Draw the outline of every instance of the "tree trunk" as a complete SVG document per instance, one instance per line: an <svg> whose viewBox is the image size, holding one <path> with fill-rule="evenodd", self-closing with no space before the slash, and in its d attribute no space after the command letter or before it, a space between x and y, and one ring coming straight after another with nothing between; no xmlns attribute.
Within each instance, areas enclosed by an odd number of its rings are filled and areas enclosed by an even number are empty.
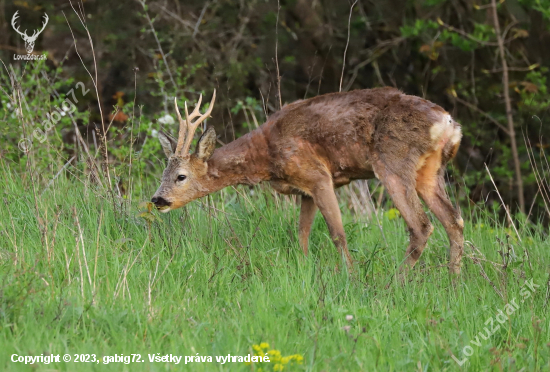
<svg viewBox="0 0 550 372"><path fill-rule="evenodd" d="M522 213L525 213L525 205L523 189L523 183L521 173L520 163L517 146L515 135L511 101L509 93L509 85L508 68L505 54L504 43L500 29L498 17L496 0L492 0L493 17L495 32L497 39L499 51L501 59L502 69L502 77L504 89L504 93L508 131L511 141L511 147L515 171L519 206Z"/></svg>

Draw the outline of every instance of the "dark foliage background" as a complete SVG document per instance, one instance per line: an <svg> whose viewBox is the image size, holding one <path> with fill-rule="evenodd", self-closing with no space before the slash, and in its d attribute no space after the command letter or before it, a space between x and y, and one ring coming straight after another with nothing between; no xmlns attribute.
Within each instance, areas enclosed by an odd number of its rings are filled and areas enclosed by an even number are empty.
<svg viewBox="0 0 550 372"><path fill-rule="evenodd" d="M173 96L195 102L200 91L209 99L214 88L218 90L218 98L210 124L215 126L222 142L227 142L260 124L282 104L330 92L385 86L394 86L409 94L422 96L443 106L463 125L464 138L460 151L449 173L449 180L463 206L500 202L484 163L488 166L505 204L515 211L522 209L535 221L545 213L548 191L548 164L545 152L548 146L548 68L550 61L550 0L507 0L499 5L497 10L500 33L496 33L493 7L488 1L394 0L359 0L354 3L343 0L227 0L194 1L154 0L143 2L135 0L72 2L63 0L45 1L0 1L0 57L9 69L41 79L44 74L31 68L34 62L13 61L13 53L25 54L23 40L10 26L12 15L19 10L21 29L39 27L44 11L50 16L49 24L37 41L35 53L47 52L48 83L65 93L77 81L83 81L89 90L94 87L84 65L94 74L94 60L86 32L75 13L82 7L94 46L98 77L97 84L105 120L114 122L108 134L110 163L114 167L128 163L129 124L138 124L133 145L145 159L147 143L151 143L150 153L161 157L160 148L146 139L162 126L175 132L175 125L164 117L173 113ZM89 114L77 119L77 126L89 147L95 149L93 135L103 131L98 103L93 90L78 101L78 110ZM1 137L1 156L16 164L27 156L16 147L20 134L9 119L8 99L0 101ZM70 124L60 129L56 153L68 157L82 150L75 139L76 128ZM150 159L140 171L157 174L161 171ZM2 71L4 91L0 94L9 95L9 73ZM507 117L504 83L507 79L511 109ZM82 61L77 54L67 20L71 25ZM516 164L520 167L521 183L517 180ZM29 93L36 81L31 80L25 92ZM517 141L517 156L514 152L512 136ZM498 47L499 36L503 42L503 50ZM36 121L42 120L36 110Z"/></svg>

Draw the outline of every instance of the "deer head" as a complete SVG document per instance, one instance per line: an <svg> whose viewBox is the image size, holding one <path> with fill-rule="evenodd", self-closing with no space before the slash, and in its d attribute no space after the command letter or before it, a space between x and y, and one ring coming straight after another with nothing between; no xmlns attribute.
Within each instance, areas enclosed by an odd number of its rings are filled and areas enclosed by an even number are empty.
<svg viewBox="0 0 550 372"><path fill-rule="evenodd" d="M213 128L209 127L202 135L193 154L188 153L195 132L199 125L210 115L215 102L216 94L215 89L208 109L205 114L201 115L199 110L202 99L201 95L193 112L189 115L186 102L185 106L185 121L182 118L175 98L175 107L179 122L179 135L177 141L160 131L158 137L169 162L163 173L161 184L151 200L160 211L165 212L184 206L191 201L208 194L209 190L206 185L208 166L207 162L214 152L216 143L216 134Z"/></svg>
<svg viewBox="0 0 550 372"><path fill-rule="evenodd" d="M21 35L25 43L25 47L28 54L32 53L34 49L36 39L42 32L45 28L48 22L49 18L45 12L44 16L44 21L40 30L34 30L33 34L30 36L27 35L26 30L23 32L19 32L19 26L16 26L16 21L18 17L18 11L16 11L11 20L11 24L13 28L17 33Z"/></svg>

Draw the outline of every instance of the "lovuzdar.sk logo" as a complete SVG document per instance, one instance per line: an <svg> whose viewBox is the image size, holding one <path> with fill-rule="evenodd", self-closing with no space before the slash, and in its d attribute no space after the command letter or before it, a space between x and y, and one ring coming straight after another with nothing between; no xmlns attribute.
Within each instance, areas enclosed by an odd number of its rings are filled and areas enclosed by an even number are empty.
<svg viewBox="0 0 550 372"><path fill-rule="evenodd" d="M19 16L18 13L20 11L16 11L12 18L11 23L13 28L23 39L25 43L25 48L27 52L27 55L20 55L14 54L14 60L46 60L46 54L40 55L36 55L32 54L34 49L35 43L38 37L43 31L48 23L49 19L48 15L44 12L44 19L41 30L35 29L32 35L30 37L27 33L27 29L23 32L19 32L19 26L16 26L16 22Z"/></svg>

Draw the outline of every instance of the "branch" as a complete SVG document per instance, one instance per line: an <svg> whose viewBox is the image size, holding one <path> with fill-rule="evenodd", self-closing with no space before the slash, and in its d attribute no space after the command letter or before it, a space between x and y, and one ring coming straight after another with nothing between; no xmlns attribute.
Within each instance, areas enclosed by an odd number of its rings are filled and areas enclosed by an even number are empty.
<svg viewBox="0 0 550 372"><path fill-rule="evenodd" d="M507 120L508 126L508 130L511 141L511 147L515 170L518 190L519 207L521 212L525 214L525 204L523 192L523 182L521 176L521 171L519 158L515 135L511 101L509 91L509 85L508 68L505 53L504 43L500 29L498 17L496 0L492 0L493 10L493 17L495 32L497 38L502 67L502 76Z"/></svg>
<svg viewBox="0 0 550 372"><path fill-rule="evenodd" d="M501 124L489 114L483 111L476 106L458 97L453 95L453 98L458 102L469 108L474 111L482 115L488 119L493 123L500 129L508 135L509 135L509 133L508 129Z"/></svg>
<svg viewBox="0 0 550 372"><path fill-rule="evenodd" d="M396 38L380 42L374 47L372 52L370 56L365 60L361 62L354 67L352 75L345 88L344 87L344 91L348 91L350 89L356 78L360 69L371 63L376 60L388 51L392 47L398 44L405 39L402 37L396 37Z"/></svg>
<svg viewBox="0 0 550 372"><path fill-rule="evenodd" d="M344 52L342 68L339 90L340 93L342 90L342 84L344 75L345 65L347 50L349 45L350 33L351 23L352 11L358 0L355 0L351 6L349 15L348 24L348 29L347 40Z"/></svg>
<svg viewBox="0 0 550 372"><path fill-rule="evenodd" d="M280 6L280 0L278 0L277 3L277 9L276 30L276 38L275 53L275 57L277 73L277 81L279 100L279 109L282 109L281 85L281 78L279 69L278 56L278 32L279 16L281 7Z"/></svg>
<svg viewBox="0 0 550 372"><path fill-rule="evenodd" d="M439 17L436 22L444 28L448 29L449 31L454 32L479 44L485 46L498 46L500 42L493 42L481 40L462 30L456 28L450 25L445 24ZM511 38L502 42L509 43L516 38ZM517 23L517 20L508 26L511 27ZM499 35L497 35L497 39L502 39Z"/></svg>
<svg viewBox="0 0 550 372"><path fill-rule="evenodd" d="M194 39L199 30L199 27L206 11L208 6L209 6L209 1L206 1L201 12L199 17L194 28L194 30L192 36Z"/></svg>
<svg viewBox="0 0 550 372"><path fill-rule="evenodd" d="M519 233L507 208L500 194L492 176L486 163L484 163L486 169L491 181L492 182L494 186L498 196L502 204L501 204L504 209L509 220L520 242L523 242ZM493 0L494 3L495 0Z"/></svg>
<svg viewBox="0 0 550 372"><path fill-rule="evenodd" d="M517 71L524 72L531 71L539 67L540 65L539 66L538 62L527 67L508 67L508 71ZM498 73L503 72L503 71L502 67L501 69L494 69L490 70L482 69L481 71L485 73Z"/></svg>
<svg viewBox="0 0 550 372"><path fill-rule="evenodd" d="M173 77L171 72L164 52L163 51L161 44L159 40L155 29L152 21L148 13L147 8L145 2L145 0L136 0L142 5L144 13L149 24L152 32L157 44L164 63L169 76L172 83L177 92L178 88L178 87Z"/></svg>

